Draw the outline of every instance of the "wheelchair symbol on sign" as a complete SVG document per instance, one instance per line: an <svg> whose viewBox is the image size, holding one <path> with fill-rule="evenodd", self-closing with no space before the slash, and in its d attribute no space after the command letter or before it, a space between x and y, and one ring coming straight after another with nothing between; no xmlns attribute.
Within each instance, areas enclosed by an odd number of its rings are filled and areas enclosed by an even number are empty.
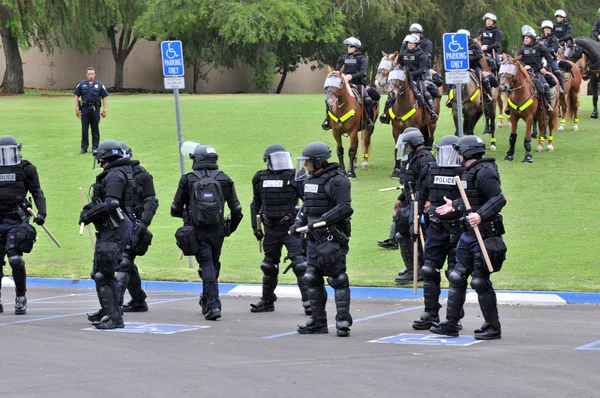
<svg viewBox="0 0 600 398"><path fill-rule="evenodd" d="M173 59L179 56L175 50L171 48L171 44L169 41L168 46L168 48L165 54L168 59Z"/></svg>
<svg viewBox="0 0 600 398"><path fill-rule="evenodd" d="M455 35L451 35L451 41L448 45L448 48L453 52L457 52L463 50L463 49L459 42L455 41L454 39Z"/></svg>

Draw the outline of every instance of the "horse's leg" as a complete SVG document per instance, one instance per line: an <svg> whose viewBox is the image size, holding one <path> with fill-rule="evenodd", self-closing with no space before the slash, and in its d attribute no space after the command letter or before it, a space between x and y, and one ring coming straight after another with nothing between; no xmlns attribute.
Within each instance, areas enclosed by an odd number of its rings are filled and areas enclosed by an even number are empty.
<svg viewBox="0 0 600 398"><path fill-rule="evenodd" d="M568 106L568 110L573 118L574 123L573 128L574 132L579 130L578 122L579 124L578 113L578 108L579 92L579 88L573 81L573 83L569 92Z"/></svg>
<svg viewBox="0 0 600 398"><path fill-rule="evenodd" d="M344 153L344 149L342 143L341 132L335 131L334 132L334 137L336 141L337 146L336 150L341 171L342 170L345 174Z"/></svg>
<svg viewBox="0 0 600 398"><path fill-rule="evenodd" d="M503 93L499 92L497 96L497 100L498 118L498 122L496 126L497 129L503 128L504 114L504 108L503 110L504 105L503 98L502 99Z"/></svg>
<svg viewBox="0 0 600 398"><path fill-rule="evenodd" d="M592 72L590 77L589 84L593 86L591 87L593 96L592 99L593 111L590 117L590 118L597 119L598 117L598 109L597 105L598 101L598 78L596 74Z"/></svg>
<svg viewBox="0 0 600 398"><path fill-rule="evenodd" d="M354 131L349 133L350 141L350 146L348 151L349 161L349 167L347 175L351 178L355 178L356 176L355 170L357 153L358 149L358 131Z"/></svg>
<svg viewBox="0 0 600 398"><path fill-rule="evenodd" d="M568 94L567 87L568 83L564 83L565 85L564 92L562 95L558 94L560 98L558 102L560 113L559 111L560 120L560 124L557 131L559 132L563 132L566 124L567 107L567 103L566 98Z"/></svg>
<svg viewBox="0 0 600 398"><path fill-rule="evenodd" d="M539 128L539 133L538 144L536 148L536 152L540 152L543 151L543 147L546 133L546 119L543 115L540 120L537 120L534 115L533 123L535 127L533 128L537 130L536 126L540 127ZM537 136L538 135L531 134L531 138L536 138Z"/></svg>
<svg viewBox="0 0 600 398"><path fill-rule="evenodd" d="M534 122L534 115L528 114L526 121L526 132L524 140L524 146L526 153L522 163L532 163L533 161L531 150L531 138L532 126ZM540 130L541 132L541 125Z"/></svg>
<svg viewBox="0 0 600 398"><path fill-rule="evenodd" d="M553 152L554 148L553 143L553 133L555 130L558 123L558 119L557 115L552 115L550 116L547 124L548 136L548 140L547 149L549 152Z"/></svg>
<svg viewBox="0 0 600 398"><path fill-rule="evenodd" d="M538 136L538 123L536 119L534 118L532 126L532 131L531 138L537 138ZM542 134L543 136L543 132L542 130Z"/></svg>
<svg viewBox="0 0 600 398"><path fill-rule="evenodd" d="M363 158L361 166L363 168L368 168L369 166L369 154L371 146L371 134L373 134L365 130L363 130L361 134L361 145L363 148Z"/></svg>
<svg viewBox="0 0 600 398"><path fill-rule="evenodd" d="M515 145L517 138L517 126L518 118L515 118L515 119L511 126L511 133L509 137L509 149L504 159L504 160L508 161L512 161L514 158L515 149Z"/></svg>

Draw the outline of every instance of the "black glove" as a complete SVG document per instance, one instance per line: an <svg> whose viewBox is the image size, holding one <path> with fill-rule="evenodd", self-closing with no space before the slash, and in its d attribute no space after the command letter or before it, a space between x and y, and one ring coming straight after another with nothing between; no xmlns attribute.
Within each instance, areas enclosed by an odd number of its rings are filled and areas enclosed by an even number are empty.
<svg viewBox="0 0 600 398"><path fill-rule="evenodd" d="M288 234L292 236L297 238L301 238L301 232L297 232L296 230L302 226L298 224L294 224L289 228L288 233Z"/></svg>
<svg viewBox="0 0 600 398"><path fill-rule="evenodd" d="M264 237L262 230L256 229L254 231L254 235L258 241L262 241Z"/></svg>
<svg viewBox="0 0 600 398"><path fill-rule="evenodd" d="M44 216L39 213L38 213L36 217L32 220L37 224L40 225L40 226L44 224L45 220L45 216Z"/></svg>
<svg viewBox="0 0 600 398"><path fill-rule="evenodd" d="M321 218L316 219L311 221L310 220L307 226L309 232L313 232L315 228L314 225L323 221Z"/></svg>
<svg viewBox="0 0 600 398"><path fill-rule="evenodd" d="M229 237L231 234L232 233L231 228L231 215L229 215L224 224L224 231L225 237Z"/></svg>
<svg viewBox="0 0 600 398"><path fill-rule="evenodd" d="M91 206L90 204L86 204L83 208L80 214L79 223L77 224L81 224L83 222L84 224L88 224L89 223L87 219L88 215L88 211L90 210Z"/></svg>
<svg viewBox="0 0 600 398"><path fill-rule="evenodd" d="M133 227L132 236L132 247L135 248L143 239L148 229L148 225L147 224L143 222L138 222L140 223L136 223Z"/></svg>

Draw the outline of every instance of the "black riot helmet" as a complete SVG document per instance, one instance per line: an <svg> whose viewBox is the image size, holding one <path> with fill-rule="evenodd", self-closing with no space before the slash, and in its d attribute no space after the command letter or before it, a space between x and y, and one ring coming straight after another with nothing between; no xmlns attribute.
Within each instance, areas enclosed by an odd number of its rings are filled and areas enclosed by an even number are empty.
<svg viewBox="0 0 600 398"><path fill-rule="evenodd" d="M264 162L268 162L269 155L276 152L285 152L286 150L284 146L280 144L270 144L266 149L264 154L263 159Z"/></svg>
<svg viewBox="0 0 600 398"><path fill-rule="evenodd" d="M286 150L284 146L279 144L272 144L266 148L263 158L264 161L267 162L268 168L273 171L287 170L291 170L294 168L290 153Z"/></svg>
<svg viewBox="0 0 600 398"><path fill-rule="evenodd" d="M424 138L422 134L418 128L410 127L404 130L404 131L398 138L396 146L397 152L397 161L403 158L408 154L407 147L410 146L413 150L425 144Z"/></svg>
<svg viewBox="0 0 600 398"><path fill-rule="evenodd" d="M99 162L103 159L116 158L123 158L123 151L120 143L114 140L105 140L100 143L96 152L95 156L97 161Z"/></svg>
<svg viewBox="0 0 600 398"><path fill-rule="evenodd" d="M218 155L215 149L208 145L199 145L194 149L194 153L190 156L194 161L194 163L204 162L207 163L216 163L218 160Z"/></svg>
<svg viewBox="0 0 600 398"><path fill-rule="evenodd" d="M296 175L296 180L301 181L307 178L311 174L304 167L304 162L309 162L313 163L314 169L317 170L327 164L327 160L331 157L331 150L327 144L320 142L313 142L304 147L301 156L298 157L298 161Z"/></svg>
<svg viewBox="0 0 600 398"><path fill-rule="evenodd" d="M470 157L474 155L480 154L484 154L486 151L486 146L484 142L480 137L473 135L464 136L458 140L456 144L454 144L454 148L458 153L460 155L466 157Z"/></svg>
<svg viewBox="0 0 600 398"><path fill-rule="evenodd" d="M132 151L131 149L126 143L122 142L120 144L123 154L123 156L127 158L131 158L132 156Z"/></svg>
<svg viewBox="0 0 600 398"><path fill-rule="evenodd" d="M0 137L0 166L10 166L19 164L21 161L21 156L20 152L21 146L14 137L9 135L5 135Z"/></svg>
<svg viewBox="0 0 600 398"><path fill-rule="evenodd" d="M439 142L436 148L436 163L441 167L456 167L460 165L460 162L458 157L458 153L454 146L459 140L458 136L453 135L449 135L443 137Z"/></svg>

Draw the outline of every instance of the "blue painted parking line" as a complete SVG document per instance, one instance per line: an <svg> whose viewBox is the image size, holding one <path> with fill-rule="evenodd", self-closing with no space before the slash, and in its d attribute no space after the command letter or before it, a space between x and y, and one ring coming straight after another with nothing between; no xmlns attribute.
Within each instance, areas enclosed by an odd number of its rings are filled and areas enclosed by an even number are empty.
<svg viewBox="0 0 600 398"><path fill-rule="evenodd" d="M393 315L400 313L411 311L424 308L421 306L417 306L415 307L411 307L389 312L378 314L356 319L353 320L353 323L358 323L369 320L383 317ZM288 332L272 335L261 337L264 339L272 339L292 335L298 334L296 330L292 332ZM327 325L329 327L335 327L335 323Z"/></svg>
<svg viewBox="0 0 600 398"><path fill-rule="evenodd" d="M594 342L578 347L574 349L576 350L596 350L600 351L600 340Z"/></svg>
<svg viewBox="0 0 600 398"><path fill-rule="evenodd" d="M430 334L419 334L403 333L394 336L390 336L374 340L368 341L371 343L405 344L416 345L456 346L469 346L481 342L480 340L476 340L471 336L464 336L454 337Z"/></svg>
<svg viewBox="0 0 600 398"><path fill-rule="evenodd" d="M124 328L100 330L93 327L82 329L88 331L116 332L117 333L128 333L151 334L168 335L182 332L191 331L208 328L211 326L195 325L169 324L155 323L131 322L126 322Z"/></svg>

